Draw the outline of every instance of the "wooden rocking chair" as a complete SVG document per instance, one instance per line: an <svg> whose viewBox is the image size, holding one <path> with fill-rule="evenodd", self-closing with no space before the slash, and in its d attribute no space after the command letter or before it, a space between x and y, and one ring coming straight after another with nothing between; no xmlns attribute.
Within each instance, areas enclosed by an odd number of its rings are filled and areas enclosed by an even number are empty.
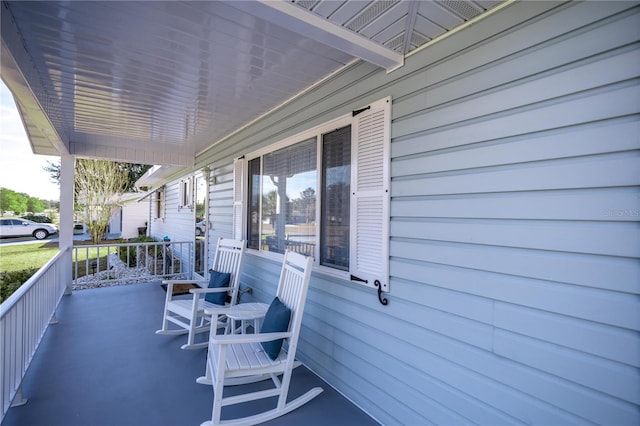
<svg viewBox="0 0 640 426"><path fill-rule="evenodd" d="M324 390L318 386L292 401L287 402L287 396L293 368L298 364L294 362L305 302L309 284L312 259L293 252L286 252L277 291L277 296L271 304L264 319L260 333L252 334L232 334L222 335L210 334L206 369L206 375L197 379L198 384L212 384L214 394L212 416L212 420L205 422L200 426L207 426L223 424L242 425L251 425L261 423L283 415L296 409L308 402ZM276 407L270 411L242 418L221 421L221 411L223 406L241 403L275 396L278 396ZM271 378L275 388L249 393L223 397L224 387L257 382ZM282 315L290 309L290 321L283 321ZM239 312L243 310L242 303L230 308ZM284 346L280 347L275 339L284 339ZM267 345L276 344L275 348L270 346L264 347L261 342L268 342Z"/></svg>
<svg viewBox="0 0 640 426"><path fill-rule="evenodd" d="M163 283L167 285L167 291L163 316L162 328L156 331L156 334L170 335L188 334L187 344L181 346L182 349L195 349L207 347L207 341L195 343L196 334L214 330L226 326L223 315L216 315L212 325L211 317L204 313L206 308L217 308L219 313L221 308L232 306L236 304L240 279L240 274L245 248L245 241L219 238L211 274L210 280L164 280ZM177 298L173 296L173 286L177 284L194 284L200 287L190 289L193 298ZM211 288L206 286L218 278L226 281L226 273L230 274L228 286ZM206 300L207 295L219 294L221 305ZM169 322L178 325L179 329L169 328ZM228 294L231 302L226 302Z"/></svg>

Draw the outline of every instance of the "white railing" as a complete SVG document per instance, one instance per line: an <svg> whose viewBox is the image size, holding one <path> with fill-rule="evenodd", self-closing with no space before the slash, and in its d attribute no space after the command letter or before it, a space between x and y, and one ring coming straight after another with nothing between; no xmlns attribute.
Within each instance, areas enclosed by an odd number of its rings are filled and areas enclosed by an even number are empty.
<svg viewBox="0 0 640 426"><path fill-rule="evenodd" d="M0 306L0 400L2 404L2 411L1 422L12 403L17 404L23 403L21 391L21 382L44 334L50 322L55 319L55 311L65 291L67 284L64 274L65 268L69 261L69 250L58 252L50 261L21 286L4 302Z"/></svg>
<svg viewBox="0 0 640 426"><path fill-rule="evenodd" d="M147 281L158 279L181 278L187 279L191 278L194 270L194 257L193 242L144 242L91 245L77 245L73 247L72 259L73 265L72 269L73 289L90 288Z"/></svg>
<svg viewBox="0 0 640 426"><path fill-rule="evenodd" d="M193 242L152 242L150 243L130 243L75 246L64 251L59 252L4 302L0 306L0 401L2 405L1 423L11 405L18 405L24 403L20 385L29 365L49 324L55 322L55 311L67 287L69 266L73 264L71 272L72 285L82 287L82 280L91 281L91 287L98 287L105 283L109 284L142 281L163 278L191 278L194 264Z"/></svg>

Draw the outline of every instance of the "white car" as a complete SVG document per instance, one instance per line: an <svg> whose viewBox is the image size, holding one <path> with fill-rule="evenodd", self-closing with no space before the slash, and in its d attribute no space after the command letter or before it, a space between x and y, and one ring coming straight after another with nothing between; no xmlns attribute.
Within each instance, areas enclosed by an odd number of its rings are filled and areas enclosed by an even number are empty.
<svg viewBox="0 0 640 426"><path fill-rule="evenodd" d="M0 238L9 237L32 236L37 239L40 240L47 238L50 234L55 234L59 231L55 225L47 223L38 223L26 219L14 218L0 218Z"/></svg>
<svg viewBox="0 0 640 426"><path fill-rule="evenodd" d="M198 236L204 236L206 232L206 224L204 220L203 221L197 222L195 226L196 227L195 231L195 235Z"/></svg>

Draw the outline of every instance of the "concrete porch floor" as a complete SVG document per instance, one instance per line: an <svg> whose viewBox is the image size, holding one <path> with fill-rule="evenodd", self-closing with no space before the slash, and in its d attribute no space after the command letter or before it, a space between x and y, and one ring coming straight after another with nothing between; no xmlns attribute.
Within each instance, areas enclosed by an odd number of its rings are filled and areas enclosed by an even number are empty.
<svg viewBox="0 0 640 426"><path fill-rule="evenodd" d="M25 377L22 388L27 404L9 409L1 426L176 426L197 425L211 418L213 392L210 386L196 384L195 379L204 373L206 349L187 351L179 349L186 336L161 336L154 333L160 326L165 293L157 282L77 291L63 298L57 310L58 323L49 327ZM347 400L302 365L294 371L288 399L293 399L315 386L321 386L325 391L298 410L265 424L276 425L377 425L375 421ZM223 408L223 418L244 416L273 408L275 398Z"/></svg>

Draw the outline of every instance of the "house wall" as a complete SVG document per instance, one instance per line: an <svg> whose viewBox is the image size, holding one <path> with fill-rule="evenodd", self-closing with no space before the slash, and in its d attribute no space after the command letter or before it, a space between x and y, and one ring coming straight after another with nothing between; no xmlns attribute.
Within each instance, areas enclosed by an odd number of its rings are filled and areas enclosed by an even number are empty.
<svg viewBox="0 0 640 426"><path fill-rule="evenodd" d="M586 424L640 424L640 261L639 87L640 63L640 12L636 2L588 2L582 3L518 2L406 59L405 66L389 75L365 63L356 64L198 157L199 166L212 165L217 182L211 186L211 236L231 236L232 198L231 159L280 140L386 96L392 96L392 171L389 305L381 306L373 290L314 272L298 351L299 359L383 424ZM247 252L241 282L254 288L253 299L269 302L275 292L279 262Z"/></svg>
<svg viewBox="0 0 640 426"><path fill-rule="evenodd" d="M122 238L134 238L138 236L138 227L145 227L145 223L149 222L149 201L139 203L134 201L127 203L122 206Z"/></svg>
<svg viewBox="0 0 640 426"><path fill-rule="evenodd" d="M208 248L207 252L208 260L208 265L213 265L213 260L215 255L216 245L219 238L233 238L233 164L229 164L213 169L211 175L213 178L209 186L208 205L208 219L211 225L208 231Z"/></svg>
<svg viewBox="0 0 640 426"><path fill-rule="evenodd" d="M172 242L194 242L195 238L195 216L194 209L190 208L178 208L179 200L179 180L175 180L165 184L165 213L164 218L153 218L153 197L150 197L151 209L151 216L148 234L158 240L162 240L164 236L168 236ZM185 251L174 251L174 255L181 257L184 263L189 265L193 256L193 250L187 250L185 245Z"/></svg>

